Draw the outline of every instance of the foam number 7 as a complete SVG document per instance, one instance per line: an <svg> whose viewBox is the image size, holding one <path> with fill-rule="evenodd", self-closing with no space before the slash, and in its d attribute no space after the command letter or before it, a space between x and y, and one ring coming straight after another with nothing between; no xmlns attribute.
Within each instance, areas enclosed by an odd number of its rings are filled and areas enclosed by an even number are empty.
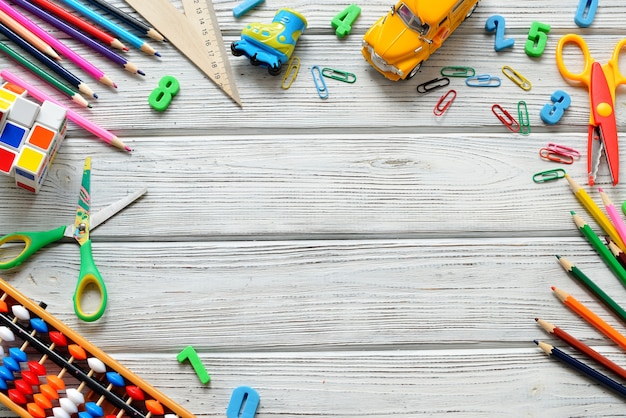
<svg viewBox="0 0 626 418"><path fill-rule="evenodd" d="M487 32L495 32L494 48L496 52L498 52L504 49L509 48L514 46L515 41L513 38L509 38L505 39L504 35L505 31L505 20L503 16L497 15L493 15L486 21L485 28Z"/></svg>
<svg viewBox="0 0 626 418"><path fill-rule="evenodd" d="M534 21L531 25L530 29L528 33L528 39L525 44L525 51L528 56L533 57L540 57L543 53L545 49L547 42L547 34L550 32L551 26L540 22Z"/></svg>
<svg viewBox="0 0 626 418"><path fill-rule="evenodd" d="M353 24L359 16L361 12L361 8L355 4L352 4L332 18L331 23L332 27L336 29L336 35L341 38L345 37L346 35L350 34Z"/></svg>

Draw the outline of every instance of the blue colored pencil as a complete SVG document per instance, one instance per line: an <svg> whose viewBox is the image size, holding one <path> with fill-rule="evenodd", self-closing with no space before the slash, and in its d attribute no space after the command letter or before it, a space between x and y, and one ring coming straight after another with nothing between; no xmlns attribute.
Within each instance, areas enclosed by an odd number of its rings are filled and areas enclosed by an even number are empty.
<svg viewBox="0 0 626 418"><path fill-rule="evenodd" d="M99 53L115 63L120 65L126 70L134 74L146 75L142 71L138 69L136 65L132 64L123 57L101 44L88 37L81 32L75 29L48 12L26 0L13 0L14 3L27 10L36 16L49 23Z"/></svg>
<svg viewBox="0 0 626 418"><path fill-rule="evenodd" d="M59 0L65 5L73 9L95 23L106 29L127 42L134 47L150 55L161 56L152 47L141 39L126 30L118 25L108 20L88 7L74 0Z"/></svg>
<svg viewBox="0 0 626 418"><path fill-rule="evenodd" d="M4 35L50 69L56 73L71 85L78 89L83 94L96 98L97 96L82 80L66 69L57 62L31 45L18 35L0 22L0 33Z"/></svg>
<svg viewBox="0 0 626 418"><path fill-rule="evenodd" d="M594 380L621 395L626 397L626 387L609 377L601 373L559 349L547 343L534 340L535 343L548 355L556 358Z"/></svg>

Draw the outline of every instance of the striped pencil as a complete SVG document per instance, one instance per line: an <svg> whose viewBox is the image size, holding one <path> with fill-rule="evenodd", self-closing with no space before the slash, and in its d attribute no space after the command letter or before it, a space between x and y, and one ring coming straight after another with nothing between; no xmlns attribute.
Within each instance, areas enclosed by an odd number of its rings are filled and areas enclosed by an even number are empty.
<svg viewBox="0 0 626 418"><path fill-rule="evenodd" d="M85 20L71 13L58 5L47 0L29 0L29 2L37 5L43 9L54 15L63 21L99 41L114 48L126 51L130 50L122 42Z"/></svg>
<svg viewBox="0 0 626 418"><path fill-rule="evenodd" d="M607 244L607 247L615 257L622 266L626 269L626 253L623 252L610 238L611 237L605 237L605 240Z"/></svg>
<svg viewBox="0 0 626 418"><path fill-rule="evenodd" d="M43 53L55 59L60 59L59 55L56 52L50 45L38 37L14 19L0 10L0 21L30 44Z"/></svg>
<svg viewBox="0 0 626 418"><path fill-rule="evenodd" d="M115 63L121 66L128 72L135 74L146 75L143 71L139 70L136 65L130 62L125 58L116 53L105 46L93 40L64 22L50 13L26 0L13 0L14 3L27 10L36 16L47 22L71 36Z"/></svg>
<svg viewBox="0 0 626 418"><path fill-rule="evenodd" d="M164 37L157 30L143 22L126 13L114 6L103 0L86 0L91 4L97 6L115 16L140 32L157 41L164 41Z"/></svg>
<svg viewBox="0 0 626 418"><path fill-rule="evenodd" d="M613 224L619 236L623 242L626 242L626 225L606 192L601 188L599 188L599 192L607 213Z"/></svg>
<svg viewBox="0 0 626 418"><path fill-rule="evenodd" d="M0 32L23 49L36 58L36 59L56 73L71 85L78 89L82 93L97 98L97 96L90 87L79 78L59 64L58 62L52 59L35 48L20 37L0 22Z"/></svg>
<svg viewBox="0 0 626 418"><path fill-rule="evenodd" d="M19 63L25 68L29 70L72 99L73 101L82 106L91 108L91 105L77 92L76 92L46 72L31 61L14 50L4 43L0 41L0 49L7 55Z"/></svg>

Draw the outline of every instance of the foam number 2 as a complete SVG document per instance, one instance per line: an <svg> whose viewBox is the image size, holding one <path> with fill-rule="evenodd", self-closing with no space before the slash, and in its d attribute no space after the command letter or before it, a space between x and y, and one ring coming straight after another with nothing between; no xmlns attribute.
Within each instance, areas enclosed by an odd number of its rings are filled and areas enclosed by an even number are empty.
<svg viewBox="0 0 626 418"><path fill-rule="evenodd" d="M177 356L177 360L181 363L188 359L194 370L203 384L207 384L210 380L210 376L204 367L195 349L191 346L186 346Z"/></svg>
<svg viewBox="0 0 626 418"><path fill-rule="evenodd" d="M350 34L353 24L359 16L361 12L361 8L355 4L352 4L339 13L332 19L331 23L332 27L336 29L336 35L341 38L345 37L346 35Z"/></svg>
<svg viewBox="0 0 626 418"><path fill-rule="evenodd" d="M531 25L530 29L528 33L528 39L525 44L525 51L528 56L533 57L540 57L543 53L545 49L547 42L547 35L550 31L551 27L548 25L540 22L534 21Z"/></svg>
<svg viewBox="0 0 626 418"><path fill-rule="evenodd" d="M497 52L507 48L513 47L515 42L514 38L509 38L505 39L504 35L505 31L505 20L503 16L497 15L492 15L487 21L485 25L485 30L488 32L495 32L494 48Z"/></svg>
<svg viewBox="0 0 626 418"><path fill-rule="evenodd" d="M154 89L148 97L148 101L151 107L156 110L161 112L166 110L175 96L180 90L180 84L176 78L168 75L161 78L158 84L158 87Z"/></svg>
<svg viewBox="0 0 626 418"><path fill-rule="evenodd" d="M565 92L561 90L556 90L551 96L552 104L545 104L540 113L540 117L546 124L553 125L559 121L563 115L565 110L569 107L571 103L571 99L569 95Z"/></svg>

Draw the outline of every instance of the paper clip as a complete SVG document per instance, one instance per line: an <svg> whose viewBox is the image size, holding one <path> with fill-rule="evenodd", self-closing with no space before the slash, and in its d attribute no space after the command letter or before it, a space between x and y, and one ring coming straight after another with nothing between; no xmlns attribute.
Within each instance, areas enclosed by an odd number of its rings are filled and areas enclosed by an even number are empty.
<svg viewBox="0 0 626 418"><path fill-rule="evenodd" d="M282 81L281 87L286 90L290 88L292 84L295 80L299 71L301 61L299 57L294 55L288 63L286 71Z"/></svg>
<svg viewBox="0 0 626 418"><path fill-rule="evenodd" d="M549 170L537 173L533 177L533 181L536 183L542 183L559 179L564 178L566 174L565 170L561 169L552 169L554 170Z"/></svg>
<svg viewBox="0 0 626 418"><path fill-rule="evenodd" d="M465 81L467 86L474 87L499 87L501 84L501 80L499 77L488 74L483 74L474 76L471 77L467 77Z"/></svg>
<svg viewBox="0 0 626 418"><path fill-rule="evenodd" d="M475 71L472 67L454 66L448 66L442 68L440 72L442 76L447 77L458 77L465 78L470 77L475 75Z"/></svg>
<svg viewBox="0 0 626 418"><path fill-rule="evenodd" d="M422 94L440 88L444 87L450 84L450 79L446 77L441 78L436 78L432 80L426 82L417 86L417 92Z"/></svg>
<svg viewBox="0 0 626 418"><path fill-rule="evenodd" d="M555 143L548 143L546 147L547 148L556 153L558 153L562 155L570 156L576 159L581 157L581 155L579 151L571 147L557 144Z"/></svg>
<svg viewBox="0 0 626 418"><path fill-rule="evenodd" d="M325 99L328 98L328 92L326 84L322 75L319 66L312 66L311 71L313 78L318 94L321 99Z"/></svg>
<svg viewBox="0 0 626 418"><path fill-rule="evenodd" d="M433 113L437 116L442 116L447 110L449 108L456 97L457 93L453 88L441 96L441 97L433 109Z"/></svg>
<svg viewBox="0 0 626 418"><path fill-rule="evenodd" d="M517 106L519 123L520 125L520 133L527 136L531 132L529 115L527 105L525 101L519 101Z"/></svg>
<svg viewBox="0 0 626 418"><path fill-rule="evenodd" d="M524 90L527 91L531 90L532 86L532 83L518 72L509 66L505 65L502 69L503 74L512 81L518 86Z"/></svg>
<svg viewBox="0 0 626 418"><path fill-rule="evenodd" d="M334 69L330 68L322 68L321 74L325 77L344 82L349 83L354 83L356 80L356 75L352 73Z"/></svg>
<svg viewBox="0 0 626 418"><path fill-rule="evenodd" d="M503 108L498 104L494 104L492 107L492 111L496 116L510 131L515 132L519 132L520 126L518 122L508 111Z"/></svg>
<svg viewBox="0 0 626 418"><path fill-rule="evenodd" d="M560 163L565 164L572 164L575 158L570 155L562 154L546 147L539 150L539 154L542 159Z"/></svg>

